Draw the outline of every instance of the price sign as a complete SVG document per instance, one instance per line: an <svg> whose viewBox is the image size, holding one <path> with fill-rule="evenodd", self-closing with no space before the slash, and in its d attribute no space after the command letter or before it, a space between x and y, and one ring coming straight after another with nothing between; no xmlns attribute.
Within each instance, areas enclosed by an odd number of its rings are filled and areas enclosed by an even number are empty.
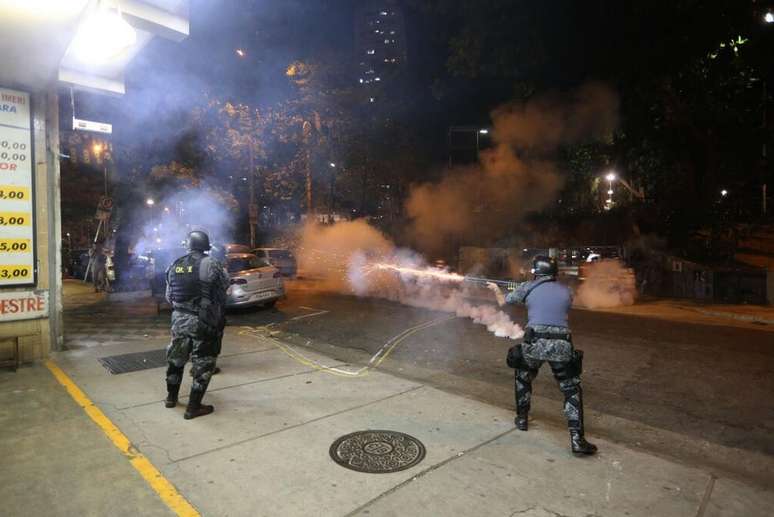
<svg viewBox="0 0 774 517"><path fill-rule="evenodd" d="M35 283L34 185L33 178L34 170L30 100L29 93L0 87L0 287L31 285Z"/></svg>

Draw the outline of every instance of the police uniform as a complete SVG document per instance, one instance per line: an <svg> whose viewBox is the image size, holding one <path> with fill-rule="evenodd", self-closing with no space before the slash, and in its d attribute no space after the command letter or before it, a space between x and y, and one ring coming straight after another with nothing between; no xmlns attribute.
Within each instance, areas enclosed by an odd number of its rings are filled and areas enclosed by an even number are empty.
<svg viewBox="0 0 774 517"><path fill-rule="evenodd" d="M208 387L220 350L228 279L221 265L215 260L204 254L203 249L191 249L190 253L176 260L169 268L166 275L167 280L166 297L173 308L171 320L171 339L166 352L168 364L166 379L168 394L165 405L173 408L176 404L185 365L190 356L192 363L191 371L193 379L188 407L185 414L186 420L212 412L212 406L201 405L201 401ZM205 249L209 249L209 242L207 238Z"/></svg>
<svg viewBox="0 0 774 517"><path fill-rule="evenodd" d="M583 353L574 349L568 322L568 313L572 303L572 294L569 288L556 281L556 262L546 257L536 257L534 271L540 274L540 267L544 265L545 275L538 274L535 280L520 284L504 298L506 303L527 305L528 318L524 341L509 352L509 365L515 368L515 380L516 424L519 429L526 431L532 391L532 383L543 363L547 361L564 396L564 411L568 424L573 452L587 454L596 453L596 447L584 439L583 403L580 376Z"/></svg>

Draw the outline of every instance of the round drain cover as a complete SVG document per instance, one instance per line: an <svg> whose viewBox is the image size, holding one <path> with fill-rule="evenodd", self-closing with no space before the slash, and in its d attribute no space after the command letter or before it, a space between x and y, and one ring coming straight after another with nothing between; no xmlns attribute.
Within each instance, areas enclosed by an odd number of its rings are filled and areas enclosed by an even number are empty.
<svg viewBox="0 0 774 517"><path fill-rule="evenodd" d="M339 438L330 447L330 457L341 466L360 472L371 473L389 473L404 470L414 466L421 462L425 456L425 447L419 440L404 433L382 430L357 431Z"/></svg>

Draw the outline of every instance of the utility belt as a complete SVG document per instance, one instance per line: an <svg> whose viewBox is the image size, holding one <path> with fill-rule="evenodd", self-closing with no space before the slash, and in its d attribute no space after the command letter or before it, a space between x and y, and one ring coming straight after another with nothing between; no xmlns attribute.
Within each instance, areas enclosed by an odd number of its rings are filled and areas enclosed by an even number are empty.
<svg viewBox="0 0 774 517"><path fill-rule="evenodd" d="M539 339L547 339L562 340L572 342L572 338L571 333L568 332L560 333L540 332L531 327L527 327L524 334L523 341L525 343L532 343Z"/></svg>

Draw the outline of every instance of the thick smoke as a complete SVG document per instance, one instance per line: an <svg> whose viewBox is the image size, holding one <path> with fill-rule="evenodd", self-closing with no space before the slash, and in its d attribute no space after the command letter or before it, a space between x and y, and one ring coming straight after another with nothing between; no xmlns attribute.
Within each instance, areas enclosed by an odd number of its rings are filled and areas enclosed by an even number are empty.
<svg viewBox="0 0 774 517"><path fill-rule="evenodd" d="M456 168L438 182L418 185L413 188L406 203L406 211L413 221L411 231L414 242L426 252L442 251L450 237L461 240L490 240L501 236L529 212L543 209L555 199L564 181L553 160L554 153L562 145L598 139L609 139L618 120L618 98L610 88L600 83L588 83L568 96L546 95L524 102L510 103L497 108L491 114L493 125L492 135L494 147L482 152L478 166Z"/></svg>
<svg viewBox="0 0 774 517"><path fill-rule="evenodd" d="M471 303L465 286L458 283L440 282L434 278L427 278L375 269L373 265L381 263L416 269L427 269L428 265L420 255L409 250L398 249L382 234L364 221L360 220L327 226L309 224L304 228L301 243L297 250L301 274L323 281L323 287L360 296L377 297L416 307L452 313L458 316L471 318L475 322L486 326L488 330L498 336L519 339L523 334L522 329L510 319L508 315L492 305Z"/></svg>
<svg viewBox="0 0 774 517"><path fill-rule="evenodd" d="M150 213L147 222L142 229L142 233L134 246L135 253L141 255L155 249L170 249L182 247L188 233L193 230L203 230L207 232L212 242L224 244L232 241L233 231L233 215L230 207L221 197L205 188L182 191L155 202L153 206L147 208Z"/></svg>
<svg viewBox="0 0 774 517"><path fill-rule="evenodd" d="M302 228L300 242L296 250L299 269L304 276L322 282L321 288L347 293L350 289L348 277L348 265L351 258L356 252L362 251L378 257L388 256L394 248L390 240L362 219L350 222L342 222L332 225L323 225L308 223Z"/></svg>
<svg viewBox="0 0 774 517"><path fill-rule="evenodd" d="M592 309L601 308L609 308L628 305L633 305L637 294L634 273L617 260L606 260L595 263L584 265L585 280L578 289L575 299L575 304L579 306Z"/></svg>

